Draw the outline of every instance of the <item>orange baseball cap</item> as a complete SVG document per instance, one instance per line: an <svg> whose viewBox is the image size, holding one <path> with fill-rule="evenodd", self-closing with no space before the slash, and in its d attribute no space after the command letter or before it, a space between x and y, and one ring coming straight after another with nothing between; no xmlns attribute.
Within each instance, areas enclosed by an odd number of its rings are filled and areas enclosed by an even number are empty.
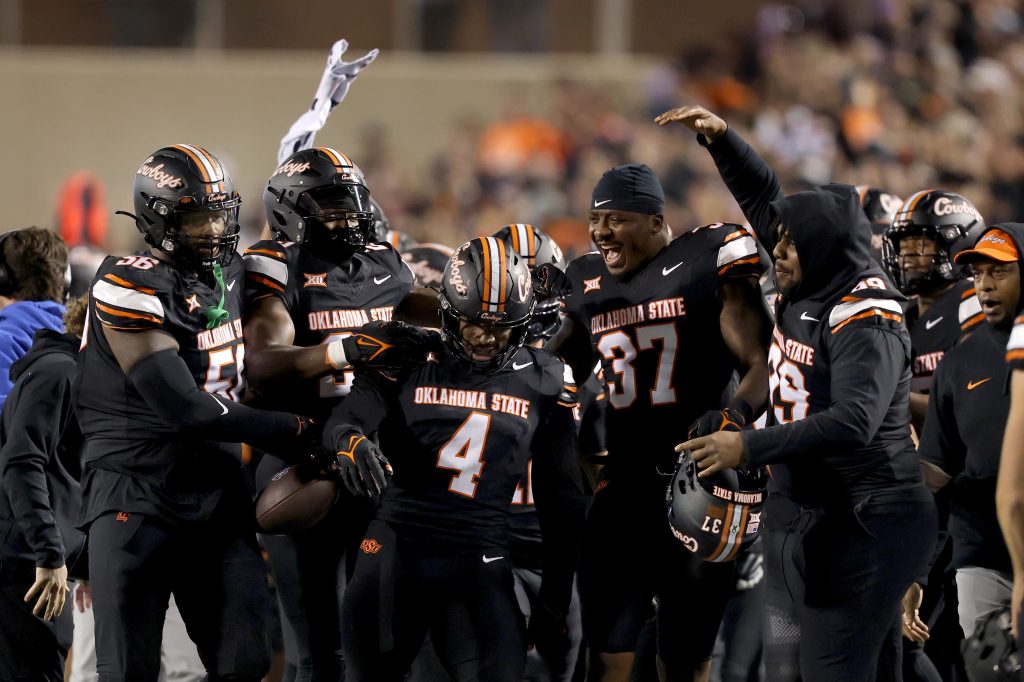
<svg viewBox="0 0 1024 682"><path fill-rule="evenodd" d="M978 242L973 249L962 251L954 257L954 262L958 264L965 264L975 262L979 259L986 259L1001 262L1015 262L1020 260L1019 252L1012 237L1004 231L999 229L993 229L986 232Z"/></svg>

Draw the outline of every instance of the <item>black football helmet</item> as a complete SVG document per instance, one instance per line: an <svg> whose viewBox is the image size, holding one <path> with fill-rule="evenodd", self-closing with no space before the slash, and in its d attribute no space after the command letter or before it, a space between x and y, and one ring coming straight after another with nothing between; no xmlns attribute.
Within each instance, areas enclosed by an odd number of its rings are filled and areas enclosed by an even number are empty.
<svg viewBox="0 0 1024 682"><path fill-rule="evenodd" d="M492 236L506 242L524 259L532 273L536 267L549 262L564 271L567 265L561 250L555 241L533 225L527 224L509 224L500 229ZM557 297L552 297L537 301L534 313L528 328L527 342L554 337L561 325L560 302Z"/></svg>
<svg viewBox="0 0 1024 682"><path fill-rule="evenodd" d="M893 282L905 295L926 292L944 284L964 278L965 268L954 264L954 257L961 251L972 247L985 229L984 219L972 203L959 194L940 190L926 190L914 194L902 204L883 236L882 263ZM935 241L936 249L930 268L924 272L906 272L901 263L900 242L904 237L923 236Z"/></svg>
<svg viewBox="0 0 1024 682"><path fill-rule="evenodd" d="M189 144L178 144L159 149L147 157L137 170L133 186L134 214L119 212L132 217L148 244L171 255L175 261L197 270L210 271L218 264L225 265L233 258L239 238L238 212L241 200L228 173L219 160L203 148ZM185 233L182 225L202 217L223 219L225 226L222 235L191 236Z"/></svg>
<svg viewBox="0 0 1024 682"><path fill-rule="evenodd" d="M441 244L432 243L414 244L411 248L402 252L402 257L416 276L416 283L420 286L435 288L439 287L442 281L445 268L453 252L451 248Z"/></svg>
<svg viewBox="0 0 1024 682"><path fill-rule="evenodd" d="M501 240L491 237L475 238L461 246L452 255L444 271L439 294L443 338L451 350L475 371L487 372L501 370L525 343L527 330L535 304L531 274L524 260ZM460 328L461 322L510 330L510 335L505 349L488 360L474 360L472 351L463 340Z"/></svg>
<svg viewBox="0 0 1024 682"><path fill-rule="evenodd" d="M371 195L370 202L371 213L373 218L372 237L372 241L376 243L386 242L388 233L390 230L390 223L383 209L377 201Z"/></svg>
<svg viewBox="0 0 1024 682"><path fill-rule="evenodd" d="M317 147L300 151L290 157L273 172L263 193L263 198L270 227L277 238L301 244L310 241L351 250L359 250L373 240L373 219L370 195L362 171L345 154L326 147ZM346 223L331 229L326 224L339 221Z"/></svg>
<svg viewBox="0 0 1024 682"><path fill-rule="evenodd" d="M991 682L1018 681L1022 679L1022 662L1012 635L1011 626L1011 610L1008 606L1001 609L996 609L979 617L974 634L962 642L961 647L965 669L971 682Z"/></svg>
<svg viewBox="0 0 1024 682"><path fill-rule="evenodd" d="M723 562L735 559L755 541L760 531L768 477L763 469L748 472L732 469L704 478L699 478L696 464L688 450L681 454L667 495L668 517L671 533L689 550L709 562Z"/></svg>

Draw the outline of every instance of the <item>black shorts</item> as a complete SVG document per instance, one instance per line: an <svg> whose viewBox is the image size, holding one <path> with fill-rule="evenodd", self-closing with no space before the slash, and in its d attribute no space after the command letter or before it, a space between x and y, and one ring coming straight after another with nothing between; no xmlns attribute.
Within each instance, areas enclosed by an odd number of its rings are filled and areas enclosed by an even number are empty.
<svg viewBox="0 0 1024 682"><path fill-rule="evenodd" d="M441 663L455 681L484 680L499 682L520 682L523 674L526 652L524 619L517 604L508 550L499 546L447 554L443 548L415 546L404 540L389 523L377 520L370 524L343 601L342 631L346 678L350 682L383 682L403 680L422 645L428 630Z"/></svg>
<svg viewBox="0 0 1024 682"><path fill-rule="evenodd" d="M724 610L732 592L735 568L734 563L707 563L687 550L670 533L667 517L666 490L670 478L657 476L643 481L612 479L599 485L588 516L580 565L579 579L584 635L592 651L612 653L634 651L639 633L645 622L655 615L654 600L657 596L658 655L671 671L690 669L710 659Z"/></svg>

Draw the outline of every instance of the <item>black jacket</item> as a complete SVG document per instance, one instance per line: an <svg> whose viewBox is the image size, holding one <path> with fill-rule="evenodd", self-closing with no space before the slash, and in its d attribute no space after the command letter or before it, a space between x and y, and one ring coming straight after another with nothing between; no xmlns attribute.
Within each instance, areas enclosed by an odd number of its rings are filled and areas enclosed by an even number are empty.
<svg viewBox="0 0 1024 682"><path fill-rule="evenodd" d="M81 494L78 479L83 440L72 410L70 387L75 371L80 339L73 335L44 330L36 333L33 344L27 354L11 367L11 379L14 385L0 416L0 562L28 561L38 567L55 568L66 563L70 570L84 547L84 535L74 527L81 512Z"/></svg>

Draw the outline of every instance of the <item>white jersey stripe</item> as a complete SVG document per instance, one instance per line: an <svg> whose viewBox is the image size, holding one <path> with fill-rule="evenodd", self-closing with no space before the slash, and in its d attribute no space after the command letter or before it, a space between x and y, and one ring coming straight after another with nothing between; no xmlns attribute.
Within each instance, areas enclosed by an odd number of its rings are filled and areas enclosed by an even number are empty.
<svg viewBox="0 0 1024 682"><path fill-rule="evenodd" d="M101 279L94 284L92 290L93 297L98 301L124 309L155 316L163 318L165 314L164 308L158 296L143 293L139 291L116 285Z"/></svg>
<svg viewBox="0 0 1024 682"><path fill-rule="evenodd" d="M829 323L830 327L835 327L861 312L874 308L890 312L895 314L902 315L902 309L898 302L892 300L880 299L863 299L860 300L842 303L834 307L830 313L829 318Z"/></svg>
<svg viewBox="0 0 1024 682"><path fill-rule="evenodd" d="M720 247L717 260L717 267L720 268L734 261L754 255L757 253L756 245L753 239L748 234L731 241Z"/></svg>
<svg viewBox="0 0 1024 682"><path fill-rule="evenodd" d="M975 294L973 294L960 302L958 313L959 324L963 324L973 317L983 312L979 300Z"/></svg>
<svg viewBox="0 0 1024 682"><path fill-rule="evenodd" d="M246 270L259 273L265 275L283 286L287 286L288 282L288 269L286 264L276 259L258 254L251 253L244 256Z"/></svg>

